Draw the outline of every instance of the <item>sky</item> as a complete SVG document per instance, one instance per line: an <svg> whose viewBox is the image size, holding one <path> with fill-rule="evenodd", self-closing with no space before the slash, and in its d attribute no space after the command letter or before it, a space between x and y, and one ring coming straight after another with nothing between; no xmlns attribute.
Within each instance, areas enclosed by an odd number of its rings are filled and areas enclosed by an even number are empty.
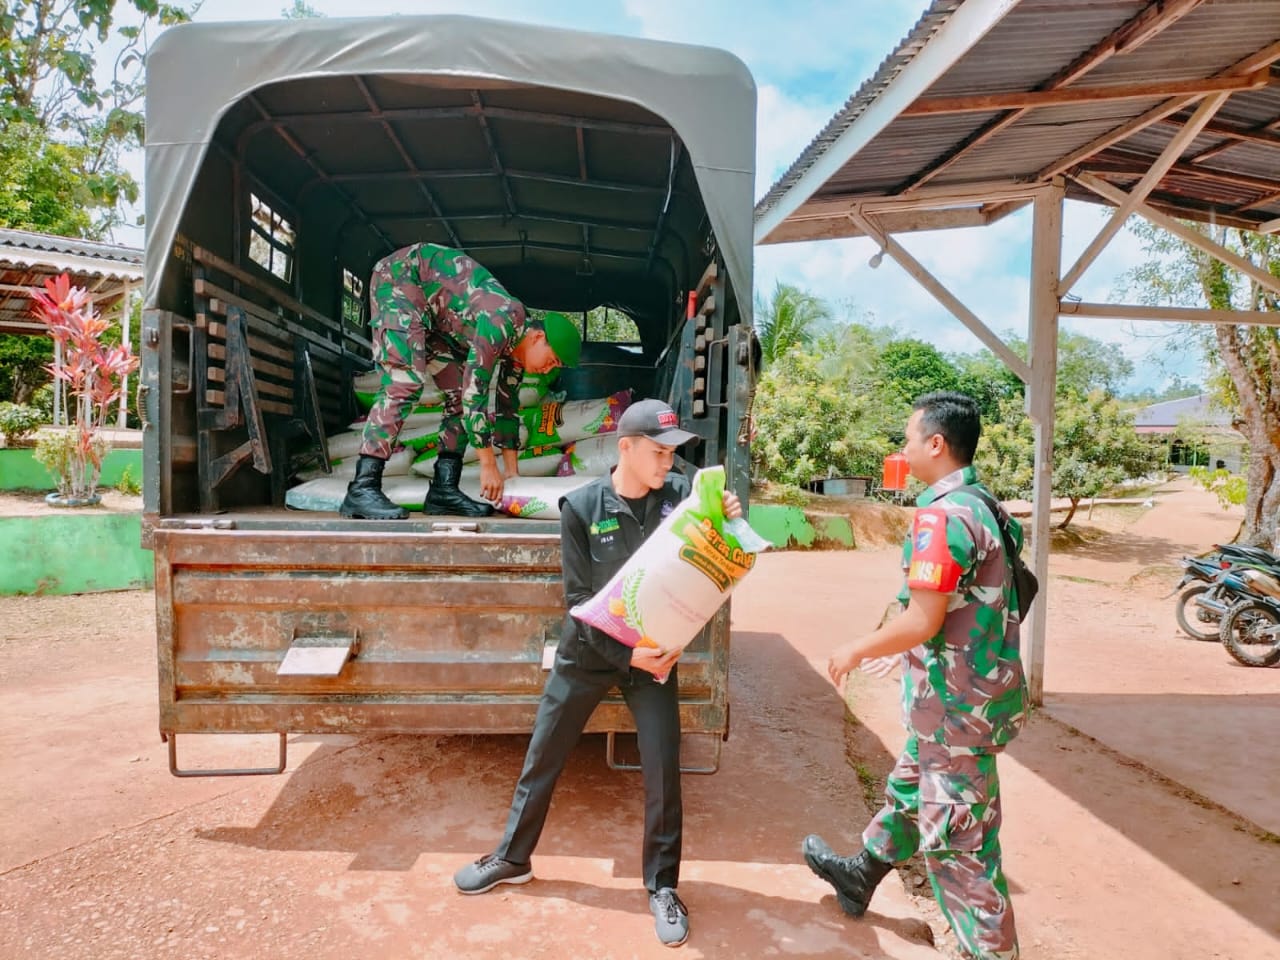
<svg viewBox="0 0 1280 960"><path fill-rule="evenodd" d="M756 199L778 179L826 123L895 48L927 7L925 0L585 0L397 0L310 0L310 7L327 17L459 13L670 41L700 43L727 49L746 62L758 85ZM868 265L877 248L870 240L862 238L756 247L755 290L767 296L778 282L790 283L826 299L844 319L888 325L948 352L972 352L982 347L978 340L887 256L877 270ZM1029 207L989 227L899 235L897 239L994 331L1026 337L1031 219ZM1136 369L1127 389L1161 388L1174 373L1196 382L1203 380L1199 356L1185 350L1179 358L1169 357L1171 325L1063 318L1062 328L1119 344ZM1147 260L1135 236L1123 230L1071 291L1084 300L1120 302L1136 300L1119 289L1123 274ZM1063 267L1069 267L1106 221L1107 208L1068 200L1064 214ZM201 21L276 19L293 0L206 0L194 19ZM127 227L116 233L117 242L142 245L141 230Z"/></svg>

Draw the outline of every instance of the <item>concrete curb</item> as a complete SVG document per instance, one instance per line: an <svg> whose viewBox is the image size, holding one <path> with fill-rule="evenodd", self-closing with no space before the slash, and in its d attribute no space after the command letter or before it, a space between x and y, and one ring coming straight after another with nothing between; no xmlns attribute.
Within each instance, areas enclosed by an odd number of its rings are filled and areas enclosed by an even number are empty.
<svg viewBox="0 0 1280 960"><path fill-rule="evenodd" d="M128 513L85 512L85 508L68 508L68 514L2 518L0 522L0 555L10 559L0 566L0 595L61 595L130 589L150 588L154 580L153 553L140 547L141 515Z"/></svg>

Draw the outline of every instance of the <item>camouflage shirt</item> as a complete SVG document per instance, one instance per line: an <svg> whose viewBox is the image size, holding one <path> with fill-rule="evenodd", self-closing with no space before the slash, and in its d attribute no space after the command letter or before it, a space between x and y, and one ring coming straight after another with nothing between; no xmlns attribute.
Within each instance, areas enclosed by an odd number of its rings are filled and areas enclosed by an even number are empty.
<svg viewBox="0 0 1280 960"><path fill-rule="evenodd" d="M912 590L931 590L951 595L940 634L904 653L903 692L904 722L921 740L963 749L983 750L1004 745L1017 734L1026 716L1027 693L1019 651L1019 623L1008 611L1015 610L1009 562L996 518L977 496L963 491L947 494L962 485L978 483L972 465L942 478L919 497L912 529L903 546L905 581L899 600L906 606ZM1020 550L1022 540L1021 525L1011 519L1011 533Z"/></svg>
<svg viewBox="0 0 1280 960"><path fill-rule="evenodd" d="M500 447L519 449L518 396L523 371L511 354L525 333L526 313L523 304L509 294L487 269L461 251L422 242L402 249L375 264L370 290L371 297L384 303L403 301L413 308L382 313L407 330L417 314L426 330L426 350L429 357L447 358L466 363L463 381L463 421L469 443L476 448L488 447L492 438ZM488 407L491 388L494 393L495 414L491 427Z"/></svg>

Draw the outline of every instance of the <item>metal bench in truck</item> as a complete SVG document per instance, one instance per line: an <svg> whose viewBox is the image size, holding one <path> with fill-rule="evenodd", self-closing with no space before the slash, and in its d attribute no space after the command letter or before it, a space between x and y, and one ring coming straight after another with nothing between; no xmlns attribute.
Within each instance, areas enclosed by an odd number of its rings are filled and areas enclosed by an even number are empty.
<svg viewBox="0 0 1280 960"><path fill-rule="evenodd" d="M725 464L731 488L745 501L748 493L755 89L745 65L719 50L451 16L183 25L163 33L147 58L147 235L140 408L144 418L144 544L155 550L159 719L174 775L280 772L289 734L403 732L430 734L528 732L544 680L543 650L558 639L563 610L557 523L500 517L468 522L413 514L405 521L373 522L285 510L282 496L301 461L329 463L324 440L353 420L351 377L371 368L365 284L376 260L412 242L431 241L469 251L530 307L581 315L602 305L634 321L636 343L586 341L580 368L562 372L558 386L571 399L604 396L622 388L667 399L701 441L683 451L691 466ZM679 700L686 733L711 736L716 746L702 770L714 770L729 726L729 618L726 604L685 654ZM266 769L187 770L178 763L177 736L195 733L278 733L279 763ZM587 731L606 733L611 764L615 735L635 729L616 694L598 708Z"/></svg>

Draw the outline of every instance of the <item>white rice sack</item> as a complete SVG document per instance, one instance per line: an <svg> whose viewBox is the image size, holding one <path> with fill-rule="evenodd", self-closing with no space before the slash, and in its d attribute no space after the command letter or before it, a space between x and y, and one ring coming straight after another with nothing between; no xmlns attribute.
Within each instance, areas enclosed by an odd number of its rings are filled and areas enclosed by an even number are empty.
<svg viewBox="0 0 1280 960"><path fill-rule="evenodd" d="M592 481L593 477L539 477L523 475L506 480L501 498L494 504L497 510L510 516L531 519L560 519L559 501L562 497Z"/></svg>
<svg viewBox="0 0 1280 960"><path fill-rule="evenodd" d="M325 477L339 477L348 481L354 477L358 456L351 456L343 459L331 459L332 473L326 474L317 466L298 471L298 476L305 481ZM383 477L408 476L416 452L409 448L401 447L394 451L384 465Z"/></svg>
<svg viewBox="0 0 1280 960"><path fill-rule="evenodd" d="M525 373L520 386L518 406L523 407L539 404L546 395L559 371L546 374ZM370 410L383 388L383 373L377 369L353 376L353 389L358 405L364 410ZM415 412L421 409L442 406L444 394L429 379L416 403Z"/></svg>
<svg viewBox="0 0 1280 960"><path fill-rule="evenodd" d="M616 432L618 419L631 402L632 392L628 389L604 398L564 402L550 401L539 406L522 409L519 414L523 422L522 446L560 446L586 437Z"/></svg>
<svg viewBox="0 0 1280 960"><path fill-rule="evenodd" d="M569 612L579 620L603 631L628 646L656 647L665 653L682 649L692 641L754 565L756 555L771 544L752 530L745 519L726 520L723 513L724 467L718 466L699 470L694 476L691 495L679 504L603 589L589 600L572 608Z"/></svg>
<svg viewBox="0 0 1280 960"><path fill-rule="evenodd" d="M439 433L443 418L443 406L420 407L406 416L401 428L402 435L420 435L424 427L426 433ZM348 428L353 431L362 431L368 417L363 417L353 421Z"/></svg>
<svg viewBox="0 0 1280 960"><path fill-rule="evenodd" d="M608 473L618 462L618 443L615 434L602 434L577 441L566 449L557 470L558 476L600 476Z"/></svg>
<svg viewBox="0 0 1280 960"><path fill-rule="evenodd" d="M563 453L557 448L536 448L532 450L522 450L519 459L519 471L521 476L534 477L550 477L556 475L563 459ZM429 477L434 475L437 450L433 446L416 455L408 469L414 473ZM474 466L474 476L478 478L479 474L478 456L469 446L464 456L464 478L470 475L468 471Z"/></svg>
<svg viewBox="0 0 1280 960"><path fill-rule="evenodd" d="M331 476L307 481L288 490L285 496L286 506L298 510L337 512L346 494L350 479ZM413 476L399 476L385 479L382 485L383 492L392 502L410 510L421 510L430 482L425 478Z"/></svg>

